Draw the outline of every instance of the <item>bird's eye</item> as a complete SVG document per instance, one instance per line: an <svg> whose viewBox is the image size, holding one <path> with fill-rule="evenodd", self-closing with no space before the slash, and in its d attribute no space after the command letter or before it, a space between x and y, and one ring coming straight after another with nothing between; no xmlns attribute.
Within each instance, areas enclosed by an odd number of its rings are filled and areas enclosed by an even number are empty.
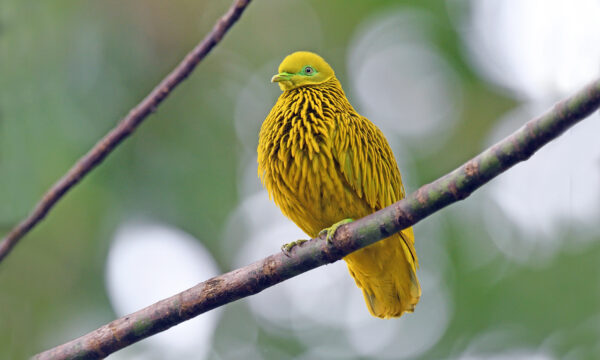
<svg viewBox="0 0 600 360"><path fill-rule="evenodd" d="M314 69L312 67L308 66L307 65L304 69L305 74L308 74L309 75L314 73Z"/></svg>

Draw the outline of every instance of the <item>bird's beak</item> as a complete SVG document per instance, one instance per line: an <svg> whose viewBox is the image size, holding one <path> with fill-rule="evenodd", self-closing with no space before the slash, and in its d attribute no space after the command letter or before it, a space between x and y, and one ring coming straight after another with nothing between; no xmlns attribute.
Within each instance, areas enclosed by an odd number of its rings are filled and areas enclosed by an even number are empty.
<svg viewBox="0 0 600 360"><path fill-rule="evenodd" d="M275 75L271 78L271 82L273 83L277 82L290 81L292 76L292 74L287 73L283 72L285 73L280 73L276 75Z"/></svg>

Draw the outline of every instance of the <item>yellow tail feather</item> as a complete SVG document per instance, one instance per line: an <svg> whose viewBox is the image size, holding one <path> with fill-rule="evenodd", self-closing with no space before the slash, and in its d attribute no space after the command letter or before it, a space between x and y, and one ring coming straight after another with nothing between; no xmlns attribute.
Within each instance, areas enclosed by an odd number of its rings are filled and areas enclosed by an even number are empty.
<svg viewBox="0 0 600 360"><path fill-rule="evenodd" d="M414 239L411 227L401 232L349 255L343 259L347 262L350 273L355 280L358 287L362 289L367 306L372 315L381 318L399 317L406 312L413 312L421 294L421 290L416 275L417 260L414 248Z"/></svg>

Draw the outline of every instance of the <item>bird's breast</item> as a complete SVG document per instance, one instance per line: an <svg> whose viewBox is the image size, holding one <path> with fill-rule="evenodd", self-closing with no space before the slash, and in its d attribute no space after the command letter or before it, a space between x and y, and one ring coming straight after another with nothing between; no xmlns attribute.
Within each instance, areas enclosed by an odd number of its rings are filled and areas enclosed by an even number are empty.
<svg viewBox="0 0 600 360"><path fill-rule="evenodd" d="M333 134L337 125L334 111L323 106L324 101L319 101L318 95L311 99L297 97L293 102L276 105L263 124L259 138L259 174L270 195L285 215L291 219L309 235L313 237L321 230L345 218L362 216L367 210L362 209L362 204L358 204L360 210L355 209L357 205L356 195L346 182L334 156Z"/></svg>

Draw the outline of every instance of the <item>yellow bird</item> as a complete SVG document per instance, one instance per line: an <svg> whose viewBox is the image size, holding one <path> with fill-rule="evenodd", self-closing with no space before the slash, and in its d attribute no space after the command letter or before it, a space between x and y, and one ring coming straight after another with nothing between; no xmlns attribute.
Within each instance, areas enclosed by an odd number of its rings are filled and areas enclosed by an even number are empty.
<svg viewBox="0 0 600 360"><path fill-rule="evenodd" d="M301 51L287 56L279 66L279 73L270 80L278 83L283 92L261 126L258 147L258 174L269 193L282 212L312 238L325 231L329 240L341 224L366 216L403 198L404 191L400 173L393 154L382 132L366 118L358 114L349 102L333 70L325 60L314 53ZM345 257L349 271L363 294L370 313L379 318L399 317L405 312L412 312L420 297L421 291L416 275L417 262L412 227L353 253ZM297 243L286 244L288 250Z"/></svg>

